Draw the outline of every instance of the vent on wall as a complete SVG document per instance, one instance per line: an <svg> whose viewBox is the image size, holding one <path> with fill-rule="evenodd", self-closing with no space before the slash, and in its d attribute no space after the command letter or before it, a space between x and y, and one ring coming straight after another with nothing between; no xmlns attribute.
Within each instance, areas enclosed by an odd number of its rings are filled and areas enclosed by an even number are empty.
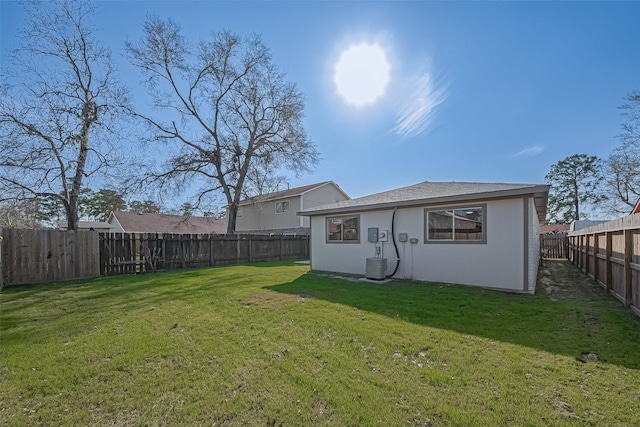
<svg viewBox="0 0 640 427"><path fill-rule="evenodd" d="M380 280L386 279L385 278L387 263L387 258L366 258L366 271L365 276L367 279Z"/></svg>

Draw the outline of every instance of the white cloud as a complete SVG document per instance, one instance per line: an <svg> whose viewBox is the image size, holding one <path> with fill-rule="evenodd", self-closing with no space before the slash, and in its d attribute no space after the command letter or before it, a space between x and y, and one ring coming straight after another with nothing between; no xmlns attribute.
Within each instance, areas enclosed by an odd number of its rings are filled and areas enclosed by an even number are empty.
<svg viewBox="0 0 640 427"><path fill-rule="evenodd" d="M426 131L432 122L434 114L434 109L446 99L445 88L437 87L430 74L422 74L413 84L409 86L409 94L396 115L396 123L393 131L397 134L403 137L416 136Z"/></svg>
<svg viewBox="0 0 640 427"><path fill-rule="evenodd" d="M530 158L536 156L540 154L544 151L545 147L538 145L533 145L535 146L526 147L517 152L512 155L513 157L522 158Z"/></svg>

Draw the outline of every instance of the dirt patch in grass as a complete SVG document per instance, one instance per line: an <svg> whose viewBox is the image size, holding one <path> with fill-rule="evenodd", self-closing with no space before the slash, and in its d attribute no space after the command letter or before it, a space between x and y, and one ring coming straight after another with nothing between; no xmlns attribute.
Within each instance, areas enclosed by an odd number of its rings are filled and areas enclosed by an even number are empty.
<svg viewBox="0 0 640 427"><path fill-rule="evenodd" d="M292 303L296 302L303 303L307 300L305 295L296 295L286 294L269 291L267 292L261 292L250 297L245 300L240 301L247 306L256 305L280 305Z"/></svg>
<svg viewBox="0 0 640 427"><path fill-rule="evenodd" d="M597 284L567 260L544 260L539 269L538 278L538 293L546 293L552 301L563 300L581 300L590 301L602 298L607 293L602 287Z"/></svg>

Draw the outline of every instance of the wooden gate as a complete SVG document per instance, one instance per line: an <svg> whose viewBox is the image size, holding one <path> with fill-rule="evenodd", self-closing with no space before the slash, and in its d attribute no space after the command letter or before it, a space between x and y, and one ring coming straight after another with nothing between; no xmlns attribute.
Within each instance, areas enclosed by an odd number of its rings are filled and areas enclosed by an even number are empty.
<svg viewBox="0 0 640 427"><path fill-rule="evenodd" d="M569 258L569 240L568 235L565 231L561 233L540 234L540 250L545 258Z"/></svg>

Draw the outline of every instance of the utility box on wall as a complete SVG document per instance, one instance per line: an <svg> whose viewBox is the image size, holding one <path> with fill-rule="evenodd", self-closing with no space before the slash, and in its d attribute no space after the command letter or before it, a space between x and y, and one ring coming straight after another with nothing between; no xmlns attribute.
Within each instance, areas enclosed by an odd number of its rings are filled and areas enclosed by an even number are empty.
<svg viewBox="0 0 640 427"><path fill-rule="evenodd" d="M372 227L373 228L368 228L368 242L375 243L379 242L378 241L378 228Z"/></svg>

